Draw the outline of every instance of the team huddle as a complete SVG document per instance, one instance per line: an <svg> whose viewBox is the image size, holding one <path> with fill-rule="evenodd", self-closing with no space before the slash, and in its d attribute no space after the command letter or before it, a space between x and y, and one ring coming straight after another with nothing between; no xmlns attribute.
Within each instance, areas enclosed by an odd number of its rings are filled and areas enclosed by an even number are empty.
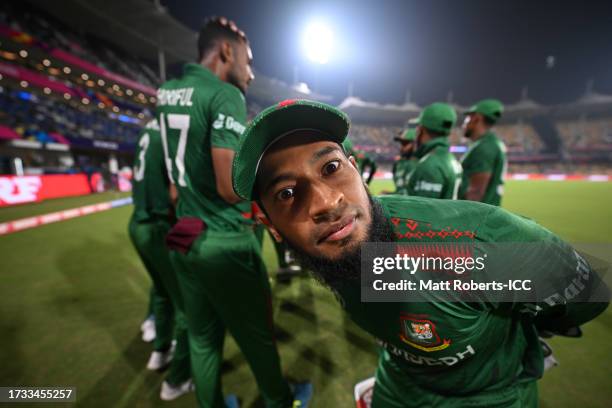
<svg viewBox="0 0 612 408"><path fill-rule="evenodd" d="M267 271L262 259L261 226L265 226L283 254L288 247L299 265L332 290L351 319L376 338L381 350L373 384L372 407L535 407L538 403L537 383L545 368L539 331L561 334L575 330L604 311L608 302L567 302L555 304L444 302L423 295L423 302L362 303L360 293L360 248L364 242L437 242L439 235L431 238L414 232L440 231L448 227L473 232L460 238L446 237L443 242L548 242L559 258L567 259L567 275L589 266L573 248L538 224L500 208L507 159L504 144L492 130L504 112L501 102L489 98L477 103L467 111L462 129L472 145L459 163L450 152L448 138L458 119L452 106L439 102L426 107L398 138L401 155L392 168L396 191L372 197L367 186L376 172L376 164L349 142L350 122L346 114L332 106L308 100L286 100L264 110L248 124L245 94L253 77L251 62L253 58L246 35L226 18L208 20L198 35L198 62L185 65L182 76L164 83L159 90L156 117L142 130L135 158L133 185L134 212L129 227L131 239L153 281L150 310L154 316L155 338L147 369L156 370L169 367L159 397L169 401L194 390L200 407L238 407L237 396L222 393L221 374L225 330L230 332L248 362L266 407L307 407L315 390L309 382L291 383L283 375L272 322L272 297ZM582 287L583 300L600 284L593 272Z"/></svg>

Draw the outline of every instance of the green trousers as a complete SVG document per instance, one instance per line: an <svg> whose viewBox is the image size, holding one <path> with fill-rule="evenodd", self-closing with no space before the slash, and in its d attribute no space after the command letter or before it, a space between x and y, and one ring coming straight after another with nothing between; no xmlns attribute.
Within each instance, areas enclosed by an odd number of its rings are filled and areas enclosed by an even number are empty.
<svg viewBox="0 0 612 408"><path fill-rule="evenodd" d="M147 319L152 316L154 315L153 309L153 305L155 301L155 295L156 297L155 288L152 284L150 291L149 292L149 301L146 316L145 314L145 319Z"/></svg>
<svg viewBox="0 0 612 408"><path fill-rule="evenodd" d="M165 380L172 385L178 385L188 380L191 376L191 371L186 316L185 318L183 299L178 284L177 276L170 263L169 252L165 245L165 236L171 225L165 220L160 219L144 222L130 221L129 232L133 244L153 282L152 308L155 319L156 337L153 348L158 351L168 350L174 337L177 342L174 357Z"/></svg>
<svg viewBox="0 0 612 408"><path fill-rule="evenodd" d="M372 408L420 408L424 407L453 408L538 408L538 400L537 382L535 380L518 384L499 391L490 391L468 396L447 396L432 392L415 384L410 375L402 371L392 360L387 351L381 350L372 401ZM444 376L444 372L440 372L440 376Z"/></svg>
<svg viewBox="0 0 612 408"><path fill-rule="evenodd" d="M253 232L216 232L206 231L199 236L187 254L171 251L171 260L178 274L180 287L183 294L189 331L190 352L197 398L199 406L205 408L215 408L224 407L220 372L225 334L226 329L232 334L250 366L267 407L288 408L292 403L292 395L287 382L282 376L279 357L273 331L270 288L267 273L261 257L260 246Z"/></svg>

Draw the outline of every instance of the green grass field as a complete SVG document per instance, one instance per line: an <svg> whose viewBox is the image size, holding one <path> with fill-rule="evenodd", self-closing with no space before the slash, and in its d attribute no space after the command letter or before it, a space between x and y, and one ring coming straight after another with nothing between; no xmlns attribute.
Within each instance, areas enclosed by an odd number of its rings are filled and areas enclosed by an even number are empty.
<svg viewBox="0 0 612 408"><path fill-rule="evenodd" d="M126 230L132 209L128 206L0 237L1 268L0 303L0 386L77 386L77 407L194 407L195 399L191 394L171 403L159 401L158 394L163 375L144 370L151 346L140 341L139 327L146 311L150 281L129 241ZM376 362L375 348L371 338L347 319L329 291L305 276L288 284L273 283L275 317L283 366L287 376L298 379L310 379L316 387L312 407L353 407L353 384L373 374ZM571 242L612 243L612 183L525 181L508 183L504 207L534 219ZM542 407L609 407L612 400L612 311L585 325L583 339L554 339L550 342L561 365L547 373L540 385ZM246 408L262 406L252 376L233 340L225 342L224 392L238 394ZM116 194L70 198L0 210L0 222L116 198ZM273 279L276 263L271 243L266 241L264 251L266 261ZM390 188L388 182L375 182L374 191Z"/></svg>

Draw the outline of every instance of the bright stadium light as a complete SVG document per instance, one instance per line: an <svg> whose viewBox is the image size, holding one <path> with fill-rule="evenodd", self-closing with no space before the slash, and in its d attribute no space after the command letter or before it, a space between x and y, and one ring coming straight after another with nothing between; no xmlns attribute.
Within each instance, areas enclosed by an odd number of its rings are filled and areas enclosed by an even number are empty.
<svg viewBox="0 0 612 408"><path fill-rule="evenodd" d="M328 62L331 55L333 44L333 33L329 27L319 21L311 24L306 28L304 35L304 44L306 55L310 60L319 64L325 64Z"/></svg>

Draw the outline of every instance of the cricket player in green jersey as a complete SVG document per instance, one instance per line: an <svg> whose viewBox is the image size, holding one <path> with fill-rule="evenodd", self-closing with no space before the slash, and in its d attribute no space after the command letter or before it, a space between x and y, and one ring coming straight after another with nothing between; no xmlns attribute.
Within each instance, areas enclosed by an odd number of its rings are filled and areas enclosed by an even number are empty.
<svg viewBox="0 0 612 408"><path fill-rule="evenodd" d="M287 408L295 404L305 408L312 392L310 384L301 384L292 390L282 374L273 328L269 280L250 218L251 204L233 193L231 178L232 161L245 128L247 113L244 94L254 76L251 68L252 54L246 35L236 27L235 23L224 18L215 18L207 21L200 32L198 41L199 63L186 64L181 77L164 83L157 92L157 111L169 177L178 190L177 223L168 236L168 244L176 250L171 252L171 260L177 271L188 323L191 360L197 400L200 407L222 407L224 403L221 382L222 353L226 329L232 334L250 366L267 407Z"/></svg>
<svg viewBox="0 0 612 408"><path fill-rule="evenodd" d="M365 151L355 148L351 140L347 137L343 144L344 149L351 155L354 156L356 162L359 170L363 179L367 169L367 178L365 178L367 184L369 185L373 179L374 176L377 169L377 166L374 160Z"/></svg>
<svg viewBox="0 0 612 408"><path fill-rule="evenodd" d="M393 180L396 187L395 194L407 194L407 184L409 175L414 169L416 167L417 161L414 156L416 133L416 129L411 128L404 131L401 135L394 138L394 140L400 143L400 158L394 162L392 170Z"/></svg>
<svg viewBox="0 0 612 408"><path fill-rule="evenodd" d="M461 181L462 168L460 164L450 152L448 138L452 129L455 125L457 117L455 110L449 105L444 103L433 103L423 109L422 113L416 120L416 150L415 155L418 160L416 167L409 176L406 188L407 195L446 199L457 199L458 192Z"/></svg>
<svg viewBox="0 0 612 408"><path fill-rule="evenodd" d="M267 218L266 222L276 239L287 241L304 265L312 269L324 283L334 290L346 311L355 322L378 339L383 349L379 361L372 403L373 408L438 407L537 407L537 382L543 372L543 359L536 328L562 329L579 325L599 315L608 305L609 291L599 303L558 302L538 305L484 302L443 302L423 291L419 292L423 302L387 302L369 303L361 301L361 249L364 242L465 242L524 242L549 243L556 256L567 260L567 274L581 281L581 293L590 294L593 288L601 283L589 266L570 246L536 223L494 206L469 201L441 200L395 195L371 197L358 172L355 160L347 155L340 145L348 134L349 120L344 113L329 105L305 100L288 100L267 109L258 115L249 126L234 160L233 179L234 191L241 197L258 201ZM543 278L540 270L520 270L530 276Z"/></svg>
<svg viewBox="0 0 612 408"><path fill-rule="evenodd" d="M459 196L460 199L478 201L499 206L503 195L504 179L507 169L506 145L491 129L501 117L503 112L503 106L500 101L493 99L486 99L479 102L468 109L463 125L464 134L472 143L461 161L463 169L463 179Z"/></svg>
<svg viewBox="0 0 612 408"><path fill-rule="evenodd" d="M153 282L153 313L155 317L156 335L154 342L154 350L147 364L149 370L159 370L170 364L170 369L162 386L160 397L164 400L172 400L191 390L191 374L186 320L183 311L182 297L178 285L176 274L170 263L169 252L165 245L165 236L171 227L172 207L169 191L169 181L166 172L161 138L157 121L152 119L141 132L136 149L132 191L134 211L129 224L129 233L135 247ZM176 346L172 347L173 336L176 336Z"/></svg>

